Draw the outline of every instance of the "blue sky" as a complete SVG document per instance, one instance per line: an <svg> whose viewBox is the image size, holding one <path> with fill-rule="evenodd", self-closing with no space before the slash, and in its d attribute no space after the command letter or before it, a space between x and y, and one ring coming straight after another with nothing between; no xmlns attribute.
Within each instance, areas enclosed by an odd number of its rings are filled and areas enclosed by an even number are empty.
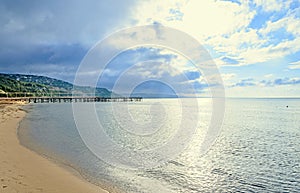
<svg viewBox="0 0 300 193"><path fill-rule="evenodd" d="M102 0L82 1L23 1L5 0L0 2L0 43L0 72L13 73L24 73L44 75L73 82L77 69L86 53L98 42L110 34L125 28L156 23L174 28L187 33L198 40L208 51L218 67L225 86L226 96L233 97L287 97L300 96L300 1L258 0L248 1L230 0L218 1L210 0L200 1L196 0L166 1L151 0L143 1L106 1ZM167 89L165 84L161 85L167 91L176 87L180 88L179 95L189 95L191 86L200 95L209 95L209 88L200 72L195 69L189 60L170 50L151 46L142 46L125 51L111 60L98 84L111 90L120 76L125 76L124 80L154 81L140 86L140 91L154 92L158 91L163 92L155 81L162 77L173 83ZM97 78L99 74L88 74L87 80ZM124 92L126 92L126 81L123 81Z"/></svg>

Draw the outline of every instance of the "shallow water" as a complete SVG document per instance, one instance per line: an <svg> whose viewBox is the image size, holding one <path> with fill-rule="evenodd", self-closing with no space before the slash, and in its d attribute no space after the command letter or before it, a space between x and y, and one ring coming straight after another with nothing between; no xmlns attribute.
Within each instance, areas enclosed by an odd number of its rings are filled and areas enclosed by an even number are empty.
<svg viewBox="0 0 300 193"><path fill-rule="evenodd" d="M98 125L90 119L91 115L85 110L87 103L80 104L82 109L79 113L85 120L82 130L78 130L75 123L71 104L36 104L25 107L29 112L20 125L19 136L21 143L32 150L72 166L92 182L102 185L114 186L125 192L251 192L300 192L300 99L227 99L226 104L226 111L222 128L215 143L204 156L199 151L209 124L212 112L210 99L198 99L199 115L194 104L189 102L183 103L185 107L175 99L146 99L142 102L138 103L107 103L99 103L95 104L97 119L102 125L107 137L111 138L117 145L133 152L143 149L151 151L161 147L169 147L165 153L170 156L163 160L156 154L135 159L124 161L126 154L118 151L114 152L105 152L105 146L101 147L100 156L107 156L100 160L85 144L80 135L84 129L97 129ZM176 133L183 129L192 129L190 135L176 138ZM148 163L153 163L157 160L161 165L149 167ZM173 149L169 142L174 138L177 145ZM106 141L101 135L98 141ZM137 165L140 169L131 169ZM191 99L182 99L186 101Z"/></svg>

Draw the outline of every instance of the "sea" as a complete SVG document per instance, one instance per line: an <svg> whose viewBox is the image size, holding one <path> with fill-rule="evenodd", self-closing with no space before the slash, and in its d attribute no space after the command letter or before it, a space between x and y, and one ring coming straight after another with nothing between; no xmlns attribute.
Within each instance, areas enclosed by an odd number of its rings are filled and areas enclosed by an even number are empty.
<svg viewBox="0 0 300 193"><path fill-rule="evenodd" d="M68 168L72 168L79 172L87 180L112 192L139 192L148 193L159 192L163 193L184 192L300 192L300 99L284 98L263 98L259 99L231 98L225 100L225 108L214 106L212 98L184 99L144 99L140 102L67 103L35 104L30 104L24 107L28 113L19 126L18 135L21 144L26 147ZM220 125L214 124L219 121Z"/></svg>

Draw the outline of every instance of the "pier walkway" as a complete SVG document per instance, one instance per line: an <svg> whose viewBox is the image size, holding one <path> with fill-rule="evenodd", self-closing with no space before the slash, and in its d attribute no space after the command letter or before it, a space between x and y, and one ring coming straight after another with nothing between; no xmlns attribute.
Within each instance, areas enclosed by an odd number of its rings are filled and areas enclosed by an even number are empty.
<svg viewBox="0 0 300 193"><path fill-rule="evenodd" d="M43 96L41 97L0 97L0 101L23 101L31 103L63 103L70 102L68 103L77 102L138 102L142 101L142 97L108 97L88 96L50 96L52 97L47 96Z"/></svg>

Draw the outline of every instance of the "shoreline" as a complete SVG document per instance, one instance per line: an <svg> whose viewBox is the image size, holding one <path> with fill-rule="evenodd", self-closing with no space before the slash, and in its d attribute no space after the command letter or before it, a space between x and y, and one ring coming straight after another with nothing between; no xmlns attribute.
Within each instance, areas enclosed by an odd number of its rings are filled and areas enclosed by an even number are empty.
<svg viewBox="0 0 300 193"><path fill-rule="evenodd" d="M25 117L26 112L19 107L25 103L8 102L10 103L0 103L0 155L1 153L0 162L0 192L8 193L15 192L41 192L50 193L54 192L79 193L84 192L93 193L95 192L100 193L109 192L102 188L87 181L78 171L73 168L64 168L68 167L56 162L36 153L21 145L18 138L18 130L19 122Z"/></svg>

